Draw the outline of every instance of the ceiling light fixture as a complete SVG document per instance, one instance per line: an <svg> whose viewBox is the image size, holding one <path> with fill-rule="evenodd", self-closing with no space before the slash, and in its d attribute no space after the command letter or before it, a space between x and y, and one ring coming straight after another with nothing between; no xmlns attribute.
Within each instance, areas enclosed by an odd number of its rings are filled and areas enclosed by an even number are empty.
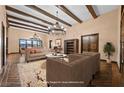
<svg viewBox="0 0 124 93"><path fill-rule="evenodd" d="M48 27L49 33L49 34L54 35L65 35L66 33L66 28L65 28L61 25L60 25L58 21L51 27ZM56 11L56 15L58 19L58 11Z"/></svg>

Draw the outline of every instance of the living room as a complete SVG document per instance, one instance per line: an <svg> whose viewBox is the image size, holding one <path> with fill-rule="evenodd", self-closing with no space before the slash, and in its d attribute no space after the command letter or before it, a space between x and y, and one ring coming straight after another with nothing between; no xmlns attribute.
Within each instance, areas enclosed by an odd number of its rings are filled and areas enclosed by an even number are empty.
<svg viewBox="0 0 124 93"><path fill-rule="evenodd" d="M119 8L117 8L110 12L102 15L95 19L93 18L87 21L82 23L83 24L77 24L70 28L69 27L65 37L64 38L60 36L50 36L46 34L42 33L40 33L36 32L40 37L43 42L44 46L44 48L48 49L49 47L49 40L52 40L53 46L55 45L57 39L61 39L62 46L63 52L64 50L64 45L63 41L69 39L79 39L79 42L81 42L81 36L83 35L87 35L99 33L99 51L101 54L101 59L105 59L106 58L103 52L103 47L106 42L113 42L114 45L116 49L116 52L115 52L112 60L118 62L119 58L118 59L119 51L118 53L119 41L119 31L118 31L120 27L119 23L120 23L119 19L120 15L119 12L120 12ZM28 31L24 29L22 29L10 27L9 30L8 34L9 36L9 46L8 53L14 53L19 52L19 39L27 39L32 38L35 33L35 32L31 31ZM79 53L81 53L81 43L79 43ZM112 37L107 36L109 33L111 36ZM13 35L14 33L18 33L14 36ZM82 30L83 28L83 32ZM101 41L102 39L102 43ZM102 29L103 28L105 29ZM15 43L16 42L18 43Z"/></svg>
<svg viewBox="0 0 124 93"><path fill-rule="evenodd" d="M54 6L46 5L38 5L40 6L34 5L29 6L27 5L9 5L5 6L0 6L1 11L0 20L3 25L5 29L4 38L4 50L1 54L3 58L0 59L5 62L1 69L1 78L0 80L1 86L26 86L30 87L43 86L85 86L124 86L124 80L121 76L122 73L119 72L121 68L120 57L121 50L120 46L121 32L121 24L120 20L122 20L121 17L122 6L116 5L104 5L106 6L98 5L85 5L81 6L77 5L78 6L70 5L60 5ZM95 63L86 62L89 64L93 64L88 67L81 64L82 66L93 69L87 69L86 74L89 73L85 78L88 77L90 78L86 81L86 84L83 80L79 85L79 80L82 80L80 73L78 78L76 73L72 72L76 75L75 76L71 76L72 74L67 75L68 78L63 77L63 71L67 71L69 73L68 68L61 67L61 64L56 66L58 59L63 60L68 62L63 64L70 65L75 67L73 61L77 61L86 60L82 58L87 55L93 55L93 59L88 59ZM109 62L106 62L107 58L105 51L103 51L106 43L110 43L114 48L110 57ZM59 81L66 80L72 82L72 81L78 79L78 85L72 84L70 85L62 84L61 85ZM57 24L57 21L62 26L59 30L53 29L49 22ZM52 79L59 82L58 84L47 84L45 80L52 81ZM117 73L115 74L122 79L118 79L116 75L113 81L114 74L113 76L113 65L114 64ZM98 69L103 71L99 74L97 73ZM56 30L57 34L53 34L56 33L50 29ZM69 42L73 43L70 48ZM94 70L93 75L90 71ZM60 66L61 70L56 67ZM80 15L82 11L83 15ZM60 35L58 33L60 29ZM56 71L51 73L50 71ZM96 74L94 79L94 73ZM72 70L75 70L73 67ZM71 78L71 77L75 77L76 78ZM76 69L78 72L78 68ZM57 73L54 75L52 74ZM100 74L103 73L104 75Z"/></svg>

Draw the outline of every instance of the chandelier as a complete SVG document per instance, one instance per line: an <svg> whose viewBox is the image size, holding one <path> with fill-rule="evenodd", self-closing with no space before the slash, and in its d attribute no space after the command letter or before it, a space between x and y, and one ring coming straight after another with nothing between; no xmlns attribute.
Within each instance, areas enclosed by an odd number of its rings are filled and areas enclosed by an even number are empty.
<svg viewBox="0 0 124 93"><path fill-rule="evenodd" d="M54 35L65 35L66 33L66 28L64 28L61 24L60 26L59 22L57 22L53 25L51 26L53 27L48 27L49 33L49 34ZM56 11L56 14L58 18L58 11Z"/></svg>

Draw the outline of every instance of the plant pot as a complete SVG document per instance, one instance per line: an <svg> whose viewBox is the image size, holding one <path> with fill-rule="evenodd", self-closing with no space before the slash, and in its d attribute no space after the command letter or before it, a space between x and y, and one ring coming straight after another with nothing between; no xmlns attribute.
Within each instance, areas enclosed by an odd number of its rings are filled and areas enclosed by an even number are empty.
<svg viewBox="0 0 124 93"><path fill-rule="evenodd" d="M111 59L107 59L106 61L107 63L111 63Z"/></svg>

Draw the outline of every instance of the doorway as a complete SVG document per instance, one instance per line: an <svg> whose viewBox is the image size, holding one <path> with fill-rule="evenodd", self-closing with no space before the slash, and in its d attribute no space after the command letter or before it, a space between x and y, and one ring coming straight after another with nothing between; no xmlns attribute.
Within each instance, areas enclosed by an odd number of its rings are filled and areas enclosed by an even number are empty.
<svg viewBox="0 0 124 93"><path fill-rule="evenodd" d="M81 36L81 53L84 52L98 52L99 50L99 35L97 32L96 34L92 34L86 35Z"/></svg>
<svg viewBox="0 0 124 93"><path fill-rule="evenodd" d="M1 66L2 68L5 64L5 45L4 47L5 43L5 28L3 24L2 22L2 24L1 37Z"/></svg>

